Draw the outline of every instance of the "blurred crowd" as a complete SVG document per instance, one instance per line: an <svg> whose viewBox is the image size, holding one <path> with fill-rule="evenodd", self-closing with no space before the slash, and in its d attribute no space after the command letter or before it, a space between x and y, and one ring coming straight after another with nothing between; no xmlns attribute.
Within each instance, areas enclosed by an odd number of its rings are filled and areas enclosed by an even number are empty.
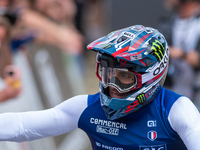
<svg viewBox="0 0 200 150"><path fill-rule="evenodd" d="M84 70L85 64L84 60L85 54L85 47L88 41L91 41L99 37L105 33L104 28L102 28L104 22L103 17L102 11L103 7L103 2L98 0L0 0L0 60L0 77L4 79L8 76L14 80L19 80L19 76L15 79L18 73L16 72L20 72L19 68L12 69L13 59L13 55L19 51L24 50L27 55L27 49L26 45L30 43L39 43L51 45L56 47L60 50L62 54L70 56L77 63L77 67L82 71L82 77L84 77ZM0 95L3 93L7 95L2 97L6 97L1 100L1 96L0 97L0 101L4 101L7 99L14 97L23 91L22 84L17 88L12 88L7 83L4 90L8 89L13 92L1 92ZM12 75L8 75L4 68L9 65L12 72ZM10 93L10 97L8 94L5 93ZM90 32L86 31L90 29Z"/></svg>
<svg viewBox="0 0 200 150"><path fill-rule="evenodd" d="M163 19L159 26L159 30L163 33L169 45L170 51L170 60L168 74L167 79L165 83L166 88L169 88L179 94L184 95L188 97L193 101L199 101L200 85L199 79L200 65L200 9L199 0L164 0L164 5L166 9L170 12L168 18Z"/></svg>

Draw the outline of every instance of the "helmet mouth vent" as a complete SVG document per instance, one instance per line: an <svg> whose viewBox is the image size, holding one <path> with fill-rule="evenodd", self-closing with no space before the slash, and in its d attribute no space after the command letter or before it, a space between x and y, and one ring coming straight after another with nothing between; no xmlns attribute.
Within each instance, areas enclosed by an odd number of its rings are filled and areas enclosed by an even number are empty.
<svg viewBox="0 0 200 150"><path fill-rule="evenodd" d="M118 110L115 110L109 107L104 105L105 106L102 106L103 109L106 114L106 115L109 119L114 120L112 118L116 113Z"/></svg>

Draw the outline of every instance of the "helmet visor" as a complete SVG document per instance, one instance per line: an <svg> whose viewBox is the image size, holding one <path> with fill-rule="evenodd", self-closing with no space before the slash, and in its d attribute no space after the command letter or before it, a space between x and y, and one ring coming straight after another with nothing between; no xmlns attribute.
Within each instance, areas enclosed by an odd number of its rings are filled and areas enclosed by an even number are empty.
<svg viewBox="0 0 200 150"><path fill-rule="evenodd" d="M121 93L130 91L134 89L140 88L141 86L141 75L128 70L127 68L116 68L102 67L99 75L98 76L100 79L104 88L111 86L115 88Z"/></svg>

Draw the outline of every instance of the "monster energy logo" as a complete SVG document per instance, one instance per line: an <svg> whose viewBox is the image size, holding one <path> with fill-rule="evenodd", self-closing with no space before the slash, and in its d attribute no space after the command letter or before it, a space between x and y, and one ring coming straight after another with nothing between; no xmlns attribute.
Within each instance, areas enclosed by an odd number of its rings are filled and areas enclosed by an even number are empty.
<svg viewBox="0 0 200 150"><path fill-rule="evenodd" d="M109 44L105 44L105 46L104 44L102 48L104 49L108 49L112 47L113 46Z"/></svg>
<svg viewBox="0 0 200 150"><path fill-rule="evenodd" d="M145 102L146 98L144 93L141 94L136 97L141 105L142 104Z"/></svg>
<svg viewBox="0 0 200 150"><path fill-rule="evenodd" d="M164 55L165 51L165 49L161 42L155 39L155 40L156 41L152 42L151 50L153 50L153 53L156 58L160 61L161 61Z"/></svg>

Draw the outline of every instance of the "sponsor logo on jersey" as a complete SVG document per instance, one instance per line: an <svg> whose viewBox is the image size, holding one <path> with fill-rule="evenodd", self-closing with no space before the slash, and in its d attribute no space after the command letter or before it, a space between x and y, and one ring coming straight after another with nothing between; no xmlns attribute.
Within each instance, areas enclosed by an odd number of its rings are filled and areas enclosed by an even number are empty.
<svg viewBox="0 0 200 150"><path fill-rule="evenodd" d="M147 122L147 126L150 127L156 127L157 125L156 120L150 120Z"/></svg>
<svg viewBox="0 0 200 150"><path fill-rule="evenodd" d="M161 145L157 145L149 146L141 146L140 145L139 150L167 150L167 148L165 144Z"/></svg>
<svg viewBox="0 0 200 150"><path fill-rule="evenodd" d="M107 145L97 142L95 142L97 147L101 147L102 149L113 150L123 150L123 148L111 146Z"/></svg>
<svg viewBox="0 0 200 150"><path fill-rule="evenodd" d="M119 133L119 129L107 127L103 126L97 125L96 131L100 133L108 134L113 135L118 135Z"/></svg>
<svg viewBox="0 0 200 150"><path fill-rule="evenodd" d="M102 133L105 134L115 135L119 135L119 129L127 129L126 124L118 122L117 122L106 120L94 118L90 118L90 123L93 124L97 125L96 128L96 132Z"/></svg>
<svg viewBox="0 0 200 150"><path fill-rule="evenodd" d="M149 131L147 134L148 139L152 141L154 141L157 137L157 132L152 130L153 131Z"/></svg>

